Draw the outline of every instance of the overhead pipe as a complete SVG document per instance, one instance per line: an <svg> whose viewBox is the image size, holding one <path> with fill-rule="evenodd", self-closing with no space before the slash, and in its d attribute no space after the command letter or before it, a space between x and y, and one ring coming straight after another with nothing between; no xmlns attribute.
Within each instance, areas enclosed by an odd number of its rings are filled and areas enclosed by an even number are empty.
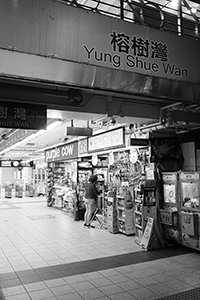
<svg viewBox="0 0 200 300"><path fill-rule="evenodd" d="M163 116L164 110L170 109L180 105L184 103L181 102L177 102L177 103L170 104L165 106L160 109L160 122L163 123Z"/></svg>
<svg viewBox="0 0 200 300"><path fill-rule="evenodd" d="M159 122L155 123L153 123L148 125L144 125L144 126L138 128L138 131L141 131L142 133L146 133L150 131L154 131L162 129L167 128L164 124L162 124Z"/></svg>
<svg viewBox="0 0 200 300"><path fill-rule="evenodd" d="M163 111L167 109L173 108L183 103L180 102L175 103L171 104L170 104L160 109L160 121L155 123L149 124L141 127L137 129L142 132L154 131L156 130L169 128L172 124L172 116L169 116L169 119L166 126L166 121L164 124L163 119Z"/></svg>
<svg viewBox="0 0 200 300"><path fill-rule="evenodd" d="M171 127L173 123L173 115L172 111L168 111L167 117L166 120L163 116L164 112L164 110L171 109L172 109L180 105L184 105L183 104L182 102L175 102L177 103L170 104L165 106L160 109L160 120L161 121L150 124L139 127L136 131L140 131L143 133L145 133L149 131L154 131L162 129L167 129ZM192 105L188 107L192 107L194 105Z"/></svg>

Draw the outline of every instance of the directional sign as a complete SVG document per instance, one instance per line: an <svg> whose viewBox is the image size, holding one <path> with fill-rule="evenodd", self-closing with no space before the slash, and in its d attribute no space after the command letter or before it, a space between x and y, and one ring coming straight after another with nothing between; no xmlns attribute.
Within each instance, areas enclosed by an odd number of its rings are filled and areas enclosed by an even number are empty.
<svg viewBox="0 0 200 300"><path fill-rule="evenodd" d="M10 102L1 102L0 100L0 128L8 128L29 129L34 129L38 130L42 129L46 129L47 121L47 107L44 105L35 105L22 103Z"/></svg>
<svg viewBox="0 0 200 300"><path fill-rule="evenodd" d="M23 162L20 160L1 160L0 163L0 167L32 167L34 166L33 161L27 162Z"/></svg>

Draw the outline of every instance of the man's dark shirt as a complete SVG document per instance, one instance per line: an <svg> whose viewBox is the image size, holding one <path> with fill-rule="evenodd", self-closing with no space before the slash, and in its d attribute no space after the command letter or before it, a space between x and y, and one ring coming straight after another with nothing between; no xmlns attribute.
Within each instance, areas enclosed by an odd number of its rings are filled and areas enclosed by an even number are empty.
<svg viewBox="0 0 200 300"><path fill-rule="evenodd" d="M85 198L90 199L96 199L96 197L97 197L99 193L96 187L95 183L89 183L91 182L87 183L85 191Z"/></svg>

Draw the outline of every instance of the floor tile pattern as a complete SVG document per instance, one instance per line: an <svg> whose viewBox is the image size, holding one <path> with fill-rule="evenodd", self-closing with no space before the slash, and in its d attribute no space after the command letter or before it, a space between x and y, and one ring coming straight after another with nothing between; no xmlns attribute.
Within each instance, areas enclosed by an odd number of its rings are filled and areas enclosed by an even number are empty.
<svg viewBox="0 0 200 300"><path fill-rule="evenodd" d="M173 295L164 297L157 299L158 300L199 300L200 298L200 288L194 288L196 289L192 289L184 292L177 293Z"/></svg>
<svg viewBox="0 0 200 300"><path fill-rule="evenodd" d="M20 199L13 198L0 200L0 287L3 293L0 300L91 300L95 299L102 300L180 300L192 300L200 299L199 293L200 281L200 253L180 246L146 252L139 247L134 236L126 236L122 234L111 234L105 229L83 229L83 221L75 221L66 212L46 206L46 197L28 198L24 197Z"/></svg>

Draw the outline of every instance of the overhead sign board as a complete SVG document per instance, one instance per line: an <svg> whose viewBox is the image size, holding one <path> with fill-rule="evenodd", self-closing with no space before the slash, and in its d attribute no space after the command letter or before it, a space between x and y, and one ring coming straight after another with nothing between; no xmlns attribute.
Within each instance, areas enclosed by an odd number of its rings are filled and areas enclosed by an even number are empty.
<svg viewBox="0 0 200 300"><path fill-rule="evenodd" d="M111 149L125 146L125 131L124 127L122 127L113 130L96 135L92 136L93 137L88 138L88 152L95 152L95 151Z"/></svg>
<svg viewBox="0 0 200 300"><path fill-rule="evenodd" d="M9 161L5 160L2 160L4 161L0 161L0 166L3 167L12 167L12 162L8 160Z"/></svg>
<svg viewBox="0 0 200 300"><path fill-rule="evenodd" d="M1 160L0 163L0 167L31 167L35 166L33 165L33 161L27 162L27 163L20 160Z"/></svg>
<svg viewBox="0 0 200 300"><path fill-rule="evenodd" d="M52 61L57 60L58 65L53 67L49 67L49 63L44 67L44 63L38 61L38 65L31 65L27 63L22 64L19 60L14 62L8 61L2 58L1 65L1 73L6 75L11 74L18 76L23 74L24 77L48 79L54 81L64 74L65 67L62 69L65 60L75 62L83 63L120 70L159 77L199 83L200 79L200 71L198 67L200 63L199 50L200 52L200 41L180 36L163 31L143 26L120 20L99 14L91 12L87 10L74 8L66 4L48 0L42 2L39 0L23 0L23 5L19 5L16 10L15 5L10 5L10 1L6 0L1 0L0 25L3 28L7 26L7 18L4 16L10 16L9 20L10 24L6 31L2 32L2 37L0 43L0 47L5 49L10 45L14 45L18 51L19 58L21 53L29 53L29 59L31 60L32 54L36 54L37 58L43 56L43 62L47 56ZM76 70L70 68L70 76L75 79L77 77ZM51 11L51 22L46 21L49 17L49 11ZM13 35L13 27L20 35ZM45 16L38 21L38 14ZM52 30L56 30L57 34L52 36ZM22 18L22 14L30 17L26 19ZM74 38L74 32L77 32L77 39ZM38 22L40 30L37 30ZM30 15L30 8L33 13ZM99 24L94 28L94 24ZM26 44L21 42L26 40ZM52 57L48 54L52 52ZM22 30L26 25L26 29ZM35 34L31 34L34 30Z"/></svg>
<svg viewBox="0 0 200 300"><path fill-rule="evenodd" d="M92 128L86 127L74 127L70 126L72 127L66 127L65 129L65 133L66 135L77 136L92 136L93 130Z"/></svg>
<svg viewBox="0 0 200 300"><path fill-rule="evenodd" d="M45 160L48 164L48 162L63 161L78 158L78 143L77 141L75 142L66 144L50 149L45 151Z"/></svg>
<svg viewBox="0 0 200 300"><path fill-rule="evenodd" d="M46 129L47 121L47 107L44 105L35 105L22 103L10 102L4 102L0 101L0 128L7 128L28 129L36 129L34 130Z"/></svg>

